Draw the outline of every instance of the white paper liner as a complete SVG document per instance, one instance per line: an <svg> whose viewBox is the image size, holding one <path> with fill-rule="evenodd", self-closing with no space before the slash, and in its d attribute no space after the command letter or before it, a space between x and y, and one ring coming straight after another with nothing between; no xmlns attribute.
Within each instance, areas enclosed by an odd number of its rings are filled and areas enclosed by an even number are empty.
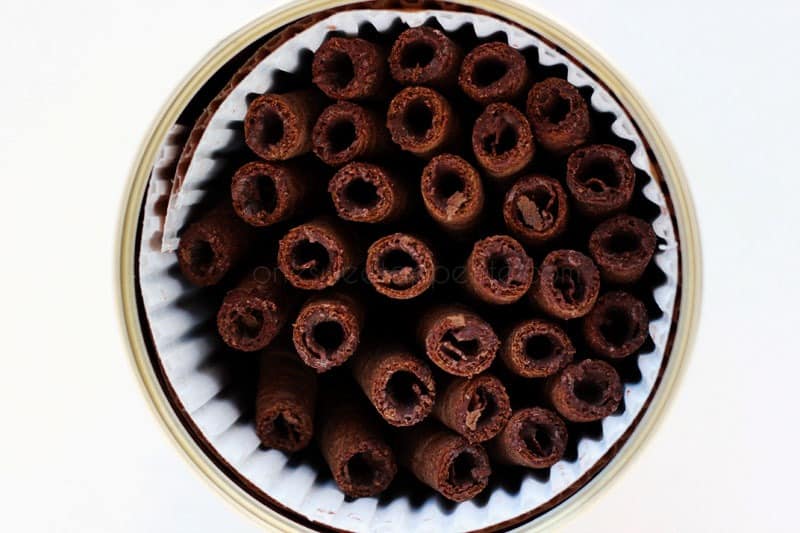
<svg viewBox="0 0 800 533"><path fill-rule="evenodd" d="M140 278L142 296L157 353L180 402L210 444L237 471L274 500L314 521L352 531L464 531L487 527L513 518L550 501L588 471L615 443L641 411L657 380L670 330L678 284L678 246L664 194L653 177L652 164L632 122L613 97L585 71L533 35L517 27L484 15L441 11L354 10L337 13L298 34L265 59L230 93L210 122L196 150L181 190L173 199L164 225L157 207L169 197L169 171L180 152L180 132L170 132L155 166L147 193L141 239ZM356 35L360 24L368 20L378 31L386 31L399 19L411 26L419 26L433 17L449 32L470 23L479 38L503 31L514 48L537 47L542 65L565 64L571 84L592 87L591 105L597 110L612 112L617 118L612 126L613 133L636 144L631 161L651 178L642 193L661 209L653 224L656 234L667 243L656 251L655 261L668 279L654 291L654 298L664 315L649 324L654 349L637 357L642 380L624 386L625 411L602 420L602 438L579 441L577 461L562 460L552 467L548 481L526 474L517 493L511 494L501 487L495 488L484 506L470 501L446 509L436 496L414 508L406 496L384 503L373 497L347 501L332 480L318 481L316 472L307 464L289 465L287 455L277 450L261 450L252 422L243 418L237 399L227 391L231 380L219 356L224 349L212 328L197 327L214 319L215 310L202 303L198 290L179 277L175 253L161 253L162 230L165 250L175 249L178 230L185 224L192 207L203 200L209 183L228 176L220 176L219 156L241 145L243 139L232 125L244 120L248 95L269 92L275 70L295 71L301 50L316 50L330 30Z"/></svg>

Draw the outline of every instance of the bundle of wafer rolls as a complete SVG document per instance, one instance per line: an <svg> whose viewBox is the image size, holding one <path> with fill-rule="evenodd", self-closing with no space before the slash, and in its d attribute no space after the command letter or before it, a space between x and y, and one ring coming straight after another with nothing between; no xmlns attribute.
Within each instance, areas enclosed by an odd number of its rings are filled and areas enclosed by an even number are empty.
<svg viewBox="0 0 800 533"><path fill-rule="evenodd" d="M613 135L590 104L588 93L501 40L467 40L433 26L394 29L378 41L352 36L330 35L315 52L307 73L291 91L254 95L239 133L249 149L249 160L231 173L229 187L182 232L177 253L180 269L188 283L204 288L219 306L215 324L232 357L258 357L259 372L253 423L263 446L291 453L316 445L341 491L351 498L376 496L391 485L399 468L451 501L461 502L477 496L489 485L493 468L546 469L559 462L587 425L624 410L622 361L636 356L648 342L653 282L647 274L657 244L627 144Z"/></svg>

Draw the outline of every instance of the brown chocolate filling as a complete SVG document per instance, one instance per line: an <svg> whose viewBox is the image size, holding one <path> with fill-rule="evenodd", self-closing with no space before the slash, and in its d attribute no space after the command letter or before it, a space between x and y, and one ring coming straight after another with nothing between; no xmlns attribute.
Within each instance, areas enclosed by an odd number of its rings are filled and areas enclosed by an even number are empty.
<svg viewBox="0 0 800 533"><path fill-rule="evenodd" d="M386 124L393 141L403 149L421 157L429 157L454 143L457 133L457 118L449 102L438 92L426 87L408 87L399 92L390 102Z"/></svg>
<svg viewBox="0 0 800 533"><path fill-rule="evenodd" d="M313 129L312 137L314 153L326 164L334 166L339 166L356 159L374 157L386 149L386 131L378 114L361 106L348 102L338 102L326 108L319 117Z"/></svg>
<svg viewBox="0 0 800 533"><path fill-rule="evenodd" d="M360 354L353 362L353 374L360 386L382 417L390 424L396 426L410 426L418 423L428 415L433 407L436 394L435 383L430 369L422 360L403 350L397 349L383 349L377 352Z"/></svg>
<svg viewBox="0 0 800 533"><path fill-rule="evenodd" d="M598 296L600 285L599 273L593 262L586 256L574 250L556 250L546 256L541 266L531 292L534 300L547 313L557 318L564 319L571 319L586 315L594 305Z"/></svg>
<svg viewBox="0 0 800 533"><path fill-rule="evenodd" d="M361 304L351 297L343 294L335 293L312 298L304 305L294 322L292 336L296 351L305 363L319 372L324 372L343 363L353 355L359 344L364 317Z"/></svg>
<svg viewBox="0 0 800 533"><path fill-rule="evenodd" d="M213 209L186 229L181 236L177 254L179 266L185 278L196 286L208 286L218 284L231 269L237 265L245 256L252 229L239 219L229 205L223 204Z"/></svg>
<svg viewBox="0 0 800 533"><path fill-rule="evenodd" d="M247 145L260 157L267 160L286 160L304 154L311 149L311 134L314 123L321 109L321 103L318 93L308 90L281 94L267 94L260 96L250 103L244 121L244 134Z"/></svg>
<svg viewBox="0 0 800 533"><path fill-rule="evenodd" d="M524 58L518 51L504 43L492 42L479 45L467 54L462 64L459 76L459 84L464 92L472 99L483 105L503 101L511 101L520 97L529 83L529 72Z"/></svg>
<svg viewBox="0 0 800 533"><path fill-rule="evenodd" d="M404 184L390 175L388 171L381 167L367 163L353 162L341 168L329 182L328 189L339 217L346 220L371 223L387 222L394 219L403 214L405 210L407 201L407 194Z"/></svg>
<svg viewBox="0 0 800 533"><path fill-rule="evenodd" d="M649 320L646 309L643 303L628 293L622 292L611 292L600 297L595 307L584 319L583 328L584 337L591 350L601 356L616 358L628 357L636 352L643 344L647 337Z"/></svg>
<svg viewBox="0 0 800 533"><path fill-rule="evenodd" d="M576 364L569 365L558 374L548 378L547 387L548 394L553 405L560 414L567 419L574 422L587 422L601 419L615 412L621 401L623 392L621 380L615 369L603 361L587 359Z"/></svg>
<svg viewBox="0 0 800 533"><path fill-rule="evenodd" d="M568 215L568 204L566 194L558 181L550 177L539 175L532 175L518 179L506 194L503 206L503 215L506 226L519 239L529 245L540 245L552 240L561 235L566 230Z"/></svg>
<svg viewBox="0 0 800 533"><path fill-rule="evenodd" d="M547 150L559 154L565 154L585 143L590 131L590 119L588 105L577 89L568 82L558 78L549 78L534 85L528 95L526 110L538 142Z"/></svg>
<svg viewBox="0 0 800 533"><path fill-rule="evenodd" d="M631 200L635 183L635 172L628 156L622 149L611 145L590 145L576 150L570 156L567 163L566 183L578 209L586 215L596 217L609 215L625 208Z"/></svg>
<svg viewBox="0 0 800 533"><path fill-rule="evenodd" d="M389 58L390 70L394 79L403 85L425 85L439 87L446 87L455 84L462 56L461 49L448 37L438 30L422 26L408 29L400 34L393 45Z"/></svg>
<svg viewBox="0 0 800 533"><path fill-rule="evenodd" d="M532 259L528 257L523 247L515 240L510 237L502 235L496 235L476 242L467 261L467 288L477 297L484 301L494 304L507 304L512 303L522 298L529 289L533 279L534 267Z"/></svg>
<svg viewBox="0 0 800 533"><path fill-rule="evenodd" d="M589 242L589 249L590 253L597 264L603 278L613 283L631 283L636 281L641 277L651 260L656 248L656 236L651 225L641 219L627 215L619 215L602 223L592 232Z"/></svg>
<svg viewBox="0 0 800 533"><path fill-rule="evenodd" d="M408 299L418 296L430 287L434 281L435 267L433 255L429 247L417 238L406 234L397 233L381 238L372 244L367 252L366 272L368 280L379 293L394 299Z"/></svg>
<svg viewBox="0 0 800 533"><path fill-rule="evenodd" d="M510 104L502 103L488 105L475 122L472 133L472 145L475 156L481 167L491 176L497 178L505 178L523 170L534 157L535 148L530 126L522 113Z"/></svg>
<svg viewBox="0 0 800 533"><path fill-rule="evenodd" d="M278 265L282 273L293 286L302 289L321 289L332 286L354 266L355 254L352 242L345 238L343 230L335 223L326 219L319 219L291 229L279 242Z"/></svg>
<svg viewBox="0 0 800 533"><path fill-rule="evenodd" d="M442 154L432 159L423 170L421 181L421 190L425 206L431 217L444 227L451 230L466 230L474 226L478 220L484 205L484 193L479 174L469 163L459 156L448 154Z"/></svg>
<svg viewBox="0 0 800 533"><path fill-rule="evenodd" d="M469 377L477 374L488 368L495 358L499 345L499 340L490 325L472 312L458 306L450 306L435 309L422 317L420 327L422 342L429 358L443 370L453 375Z"/></svg>
<svg viewBox="0 0 800 533"><path fill-rule="evenodd" d="M312 65L312 80L329 98L347 100L377 97L382 91L385 85L387 74L386 61L383 53L377 45L360 38L333 37L326 40L315 53Z"/></svg>
<svg viewBox="0 0 800 533"><path fill-rule="evenodd" d="M504 427L511 414L509 397L503 384L495 376L484 374L471 379L462 378L454 379L438 397L433 413L442 423L463 436L470 442L481 442L491 439Z"/></svg>
<svg viewBox="0 0 800 533"><path fill-rule="evenodd" d="M527 378L540 378L549 376L558 371L571 361L576 351L571 341L562 328L555 324L544 320L532 319L520 323L515 326L507 337L500 355L506 366L514 373Z"/></svg>
<svg viewBox="0 0 800 533"><path fill-rule="evenodd" d="M493 457L501 462L535 468L547 468L558 462L565 452L568 438L567 429L563 421L553 412L539 407L533 407L520 410L515 412L507 425L492 444L491 451Z"/></svg>
<svg viewBox="0 0 800 533"><path fill-rule="evenodd" d="M231 193L234 210L248 224L260 227L267 226L286 219L294 214L298 206L304 202L308 189L304 175L291 166L264 162L252 162L241 167L234 175L231 182Z"/></svg>

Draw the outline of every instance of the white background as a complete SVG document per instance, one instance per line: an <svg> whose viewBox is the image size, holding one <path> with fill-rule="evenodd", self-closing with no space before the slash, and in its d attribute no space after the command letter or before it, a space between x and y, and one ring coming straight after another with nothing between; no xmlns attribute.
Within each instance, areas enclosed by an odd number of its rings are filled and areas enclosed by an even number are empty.
<svg viewBox="0 0 800 533"><path fill-rule="evenodd" d="M128 171L143 136L166 97L203 55L221 39L282 1L152 0L132 2L76 0L2 3L0 7L0 266L0 531L255 532L258 527L219 498L182 459L151 414L133 376L117 315L114 271L118 222ZM727 531L788 530L796 527L800 381L800 224L798 218L800 171L800 36L800 6L797 2L529 0L528 4L554 16L602 50L645 96L676 146L689 178L700 220L705 264L704 302L699 334L685 379L663 424L621 479L564 527L571 531Z"/></svg>

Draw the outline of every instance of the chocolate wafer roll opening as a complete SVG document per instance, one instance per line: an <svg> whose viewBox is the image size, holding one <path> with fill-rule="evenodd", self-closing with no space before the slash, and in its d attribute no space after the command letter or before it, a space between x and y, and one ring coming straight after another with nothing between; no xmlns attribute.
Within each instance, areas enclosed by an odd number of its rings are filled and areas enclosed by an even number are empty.
<svg viewBox="0 0 800 533"><path fill-rule="evenodd" d="M345 100L370 98L378 96L386 84L387 72L385 55L378 46L361 38L331 37L323 43L315 53L312 65L312 82L330 98Z"/></svg>
<svg viewBox="0 0 800 533"><path fill-rule="evenodd" d="M540 245L552 240L563 234L567 226L568 218L568 203L566 194L560 183L555 179L541 175L533 175L523 177L516 181L506 194L503 205L503 216L506 227L519 239L529 245Z"/></svg>
<svg viewBox="0 0 800 533"><path fill-rule="evenodd" d="M504 343L500 355L507 368L516 374L528 378L541 378L549 376L559 371L571 361L576 351L572 343L564 330L554 323L538 319L522 321L512 329Z"/></svg>
<svg viewBox="0 0 800 533"><path fill-rule="evenodd" d="M405 445L399 455L400 462L409 469L418 479L434 489L447 499L457 502L465 501L477 495L486 488L491 471L487 454L480 444L471 444L462 436L430 423L413 429L405 433L402 438Z"/></svg>
<svg viewBox="0 0 800 533"><path fill-rule="evenodd" d="M280 241L278 252L278 265L282 273L291 284L299 289L318 290L332 286L348 272L354 268L357 259L354 244L347 238L346 233L335 223L323 217L291 229Z"/></svg>
<svg viewBox="0 0 800 533"><path fill-rule="evenodd" d="M492 327L478 315L461 306L450 305L435 308L424 314L420 320L419 331L420 340L430 360L444 371L457 376L470 377L480 373L487 369L494 361L500 342Z"/></svg>
<svg viewBox="0 0 800 533"><path fill-rule="evenodd" d="M521 299L529 289L533 280L534 268L533 260L527 255L524 249L517 241L510 237L502 235L488 237L475 243L466 264L467 284L468 290L478 298L488 303L497 304L509 304Z"/></svg>
<svg viewBox="0 0 800 533"><path fill-rule="evenodd" d="M578 90L568 82L559 78L549 78L533 85L527 97L526 111L537 140L542 147L551 152L558 154L565 154L585 143L590 131L590 118L588 105Z"/></svg>
<svg viewBox="0 0 800 533"><path fill-rule="evenodd" d="M475 122L472 133L472 148L479 165L491 176L495 178L505 178L521 171L530 163L534 156L535 146L529 123L523 114L510 104L502 103L488 105Z"/></svg>
<svg viewBox="0 0 800 533"><path fill-rule="evenodd" d="M291 452L305 448L312 439L317 387L316 375L290 354L272 351L265 353L262 358L256 403L256 432L261 442L265 446Z"/></svg>
<svg viewBox="0 0 800 533"><path fill-rule="evenodd" d="M399 92L390 102L386 122L392 140L404 150L420 157L428 157L453 145L458 134L457 118L449 102L441 94L427 87L408 87Z"/></svg>
<svg viewBox="0 0 800 533"><path fill-rule="evenodd" d="M374 111L350 102L339 102L329 106L321 113L314 126L312 134L313 151L324 163L334 166L340 166L352 160L374 157L380 154L386 147L387 134L381 118Z"/></svg>
<svg viewBox="0 0 800 533"><path fill-rule="evenodd" d="M305 364L313 368L318 372L324 372L342 364L352 356L359 344L364 321L364 306L352 296L337 292L312 297L304 304L293 325L292 338L296 351Z"/></svg>
<svg viewBox="0 0 800 533"><path fill-rule="evenodd" d="M460 69L459 78L459 84L462 89L470 98L483 105L495 102L515 100L522 96L529 82L529 72L525 59L520 52L504 43L492 42L479 45L466 55Z"/></svg>
<svg viewBox="0 0 800 533"><path fill-rule="evenodd" d="M233 206L238 216L250 225L260 227L268 226L291 217L305 198L308 190L307 181L303 175L290 166L263 162L253 162L245 165L236 171L231 181L231 193Z"/></svg>
<svg viewBox="0 0 800 533"><path fill-rule="evenodd" d="M547 468L558 462L564 454L568 440L568 433L567 428L563 420L550 410L538 407L531 407L514 412L508 423L498 436L489 446L492 458L504 463L519 465L531 468Z"/></svg>
<svg viewBox="0 0 800 533"><path fill-rule="evenodd" d="M395 233L379 239L370 246L367 253L366 266L366 275L372 286L380 293L390 298L397 299L408 299L416 297L425 291L433 284L435 272L435 265L433 253L426 243L411 235L400 233Z"/></svg>
<svg viewBox="0 0 800 533"><path fill-rule="evenodd" d="M236 287L227 292L217 314L217 328L225 343L234 349L250 352L264 348L274 339L286 322L289 304L282 277L271 267L260 266L247 273Z"/></svg>
<svg viewBox="0 0 800 533"><path fill-rule="evenodd" d="M619 291L608 293L599 298L597 303L590 313L585 317L583 324L583 331L584 337L590 349L598 355L611 358L621 358L630 356L638 350L647 339L649 320L645 304L628 293Z"/></svg>
<svg viewBox="0 0 800 533"><path fill-rule="evenodd" d="M405 184L394 178L386 168L366 163L354 162L341 168L329 182L328 189L339 217L343 219L358 222L374 223L387 222L397 218L403 214L407 205L408 197Z"/></svg>
<svg viewBox="0 0 800 533"><path fill-rule="evenodd" d="M484 374L471 379L461 378L453 380L438 396L433 413L443 424L465 437L469 442L482 442L493 438L506 424L511 414L510 400L502 382L492 375Z"/></svg>
<svg viewBox="0 0 800 533"><path fill-rule="evenodd" d="M615 213L627 207L631 200L635 183L635 171L629 158L625 151L615 146L602 144L604 145L592 145L577 149L567 158L566 183L578 209L587 216L598 217Z"/></svg>
<svg viewBox="0 0 800 533"><path fill-rule="evenodd" d="M179 266L184 277L193 284L199 286L207 286L214 285L221 281L228 272L239 263L246 253L251 230L246 224L239 219L229 205L225 204L216 207L192 224L181 235L177 253Z"/></svg>
<svg viewBox="0 0 800 533"><path fill-rule="evenodd" d="M282 94L266 94L257 98L249 105L244 122L245 142L259 157L269 160L286 160L308 152L311 148L311 137L312 129L321 109L321 103L318 93L308 90Z"/></svg>
<svg viewBox="0 0 800 533"><path fill-rule="evenodd" d="M454 231L463 231L472 228L477 222L483 209L485 198L480 176L473 166L461 157L451 154L443 154L433 158L424 168L420 184L423 201L428 212L435 221L446 229Z"/></svg>
<svg viewBox="0 0 800 533"><path fill-rule="evenodd" d="M606 362L587 359L575 364L569 365L558 374L548 378L546 389L551 402L560 415L573 422L589 422L602 419L616 411L622 399L623 390L621 380L616 370Z"/></svg>
<svg viewBox="0 0 800 533"><path fill-rule="evenodd" d="M353 362L353 375L380 415L390 424L396 426L410 426L418 423L428 416L433 406L436 395L436 388L432 373L426 363L409 352L401 349L387 348L371 353L366 352L356 357Z"/></svg>
<svg viewBox="0 0 800 533"><path fill-rule="evenodd" d="M540 308L552 316L565 320L577 318L586 315L596 303L600 287L600 277L599 272L590 258L574 250L555 250L546 256L533 283L531 293L533 299Z"/></svg>
<svg viewBox="0 0 800 533"><path fill-rule="evenodd" d="M404 30L396 39L389 56L389 65L392 76L396 81L404 85L423 85L439 87L447 87L456 83L458 72L462 58L461 49L452 40L437 29L421 26Z"/></svg>
<svg viewBox="0 0 800 533"><path fill-rule="evenodd" d="M653 256L656 245L656 236L652 226L642 219L627 215L619 215L602 223L592 232L589 242L589 250L600 271L603 278L613 283L633 283L641 277Z"/></svg>
<svg viewBox="0 0 800 533"><path fill-rule="evenodd" d="M386 441L384 436L373 413L347 390L343 395L340 390L326 392L322 399L320 416L318 421L320 449L333 474L334 479L341 490L350 497L374 496L386 489L396 475L397 468L394 453Z"/></svg>

